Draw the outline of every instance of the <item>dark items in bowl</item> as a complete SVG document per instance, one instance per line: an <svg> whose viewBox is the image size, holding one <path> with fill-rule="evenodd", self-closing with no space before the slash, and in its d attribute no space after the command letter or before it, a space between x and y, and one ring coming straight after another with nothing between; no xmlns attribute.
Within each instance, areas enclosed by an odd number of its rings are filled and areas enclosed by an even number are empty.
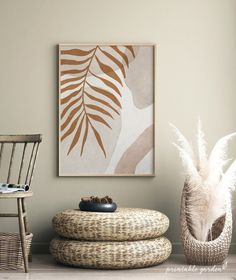
<svg viewBox="0 0 236 280"><path fill-rule="evenodd" d="M111 198L108 196L106 196L102 198L91 196L92 197L87 197L81 198L81 202L79 203L79 207L81 211L103 212L112 212L116 211L117 207L116 203L113 202L112 198Z"/></svg>

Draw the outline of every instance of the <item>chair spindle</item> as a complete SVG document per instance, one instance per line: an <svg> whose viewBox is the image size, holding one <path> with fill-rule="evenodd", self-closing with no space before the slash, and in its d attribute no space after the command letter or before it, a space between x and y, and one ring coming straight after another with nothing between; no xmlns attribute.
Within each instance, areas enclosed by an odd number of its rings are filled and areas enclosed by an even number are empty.
<svg viewBox="0 0 236 280"><path fill-rule="evenodd" d="M27 144L27 142L24 143L24 144L22 156L21 160L19 173L18 180L18 184L20 184L22 172L24 164L25 155Z"/></svg>
<svg viewBox="0 0 236 280"><path fill-rule="evenodd" d="M31 171L30 180L29 181L29 185L31 185L32 177L33 179L33 174L35 166L36 158L37 158L39 145L41 143L38 142L36 147L36 151L34 156L33 165Z"/></svg>
<svg viewBox="0 0 236 280"><path fill-rule="evenodd" d="M27 184L30 171L31 167L33 163L32 161L35 147L36 146L36 142L34 142L32 150L30 157L30 159L27 171L25 182L25 184Z"/></svg>
<svg viewBox="0 0 236 280"><path fill-rule="evenodd" d="M14 156L16 143L13 143L12 148L11 154L9 168L8 170L7 183L11 182L10 181L11 173L12 169L12 165Z"/></svg>
<svg viewBox="0 0 236 280"><path fill-rule="evenodd" d="M4 143L1 143L0 154L0 167L1 167L2 156L4 148ZM1 170L2 169L0 169L0 170Z"/></svg>

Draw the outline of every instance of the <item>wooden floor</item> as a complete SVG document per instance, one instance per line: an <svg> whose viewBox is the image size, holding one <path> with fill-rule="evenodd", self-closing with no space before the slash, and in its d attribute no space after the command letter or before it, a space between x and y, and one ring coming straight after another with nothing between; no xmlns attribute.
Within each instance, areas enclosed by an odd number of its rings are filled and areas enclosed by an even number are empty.
<svg viewBox="0 0 236 280"><path fill-rule="evenodd" d="M94 279L97 280L115 279L120 280L126 279L133 280L143 279L147 280L168 279L208 279L206 280L215 279L232 279L236 280L236 255L230 255L225 264L216 266L209 267L189 266L185 264L184 256L180 255L172 255L167 262L158 266L143 269L125 270L119 271L95 270L74 268L56 264L50 255L33 255L33 261L30 265L30 271L27 275L21 271L0 271L0 280L63 280L86 280Z"/></svg>

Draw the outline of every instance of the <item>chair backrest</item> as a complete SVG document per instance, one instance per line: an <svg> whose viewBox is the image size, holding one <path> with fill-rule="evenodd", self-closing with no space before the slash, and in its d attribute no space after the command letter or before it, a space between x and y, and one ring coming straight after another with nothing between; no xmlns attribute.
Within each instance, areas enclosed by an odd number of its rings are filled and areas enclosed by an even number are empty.
<svg viewBox="0 0 236 280"><path fill-rule="evenodd" d="M0 135L0 182L5 183L22 184L26 184L30 185L32 180L35 166L36 159L38 154L39 145L42 140L42 134L35 134L33 135ZM6 176L3 176L4 168L6 172ZM13 169L16 169L14 173L13 175ZM15 175L15 179L11 178Z"/></svg>

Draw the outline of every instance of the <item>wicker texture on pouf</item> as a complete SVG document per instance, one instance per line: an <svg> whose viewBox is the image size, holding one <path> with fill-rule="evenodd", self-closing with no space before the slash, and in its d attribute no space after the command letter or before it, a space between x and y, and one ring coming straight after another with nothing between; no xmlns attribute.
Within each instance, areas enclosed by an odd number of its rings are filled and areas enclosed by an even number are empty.
<svg viewBox="0 0 236 280"><path fill-rule="evenodd" d="M165 261L169 256L171 252L171 243L164 237L160 237L153 239L137 241L114 242L108 241L106 242L102 241L96 242L98 241L91 242L85 241L71 240L58 237L53 239L50 245L50 251L54 258L59 262L67 265L87 268L110 269L119 269L140 268L157 265Z"/></svg>
<svg viewBox="0 0 236 280"><path fill-rule="evenodd" d="M23 269L24 267L22 250L21 245L20 235L17 233L0 233L0 269L6 270L19 269ZM33 235L32 233L26 235L25 239L26 243L26 253L28 256L30 249L31 243Z"/></svg>
<svg viewBox="0 0 236 280"><path fill-rule="evenodd" d="M185 185L182 196L181 209L181 235L184 251L185 256L189 264L202 265L213 265L221 263L227 258L232 236L232 210L228 207L225 215L217 220L214 224L212 228L212 241L203 242L196 239L195 238L192 233L188 221L188 217L185 212L185 206L187 202L187 186ZM209 235L208 240L211 240Z"/></svg>
<svg viewBox="0 0 236 280"><path fill-rule="evenodd" d="M169 220L167 216L160 212L148 209L130 208L118 208L116 212L112 213L92 212L87 212L76 210L66 210L58 214L54 217L52 222L54 230L61 236L76 240L107 241L115 241L140 240L154 238L161 236L166 232L169 226Z"/></svg>

